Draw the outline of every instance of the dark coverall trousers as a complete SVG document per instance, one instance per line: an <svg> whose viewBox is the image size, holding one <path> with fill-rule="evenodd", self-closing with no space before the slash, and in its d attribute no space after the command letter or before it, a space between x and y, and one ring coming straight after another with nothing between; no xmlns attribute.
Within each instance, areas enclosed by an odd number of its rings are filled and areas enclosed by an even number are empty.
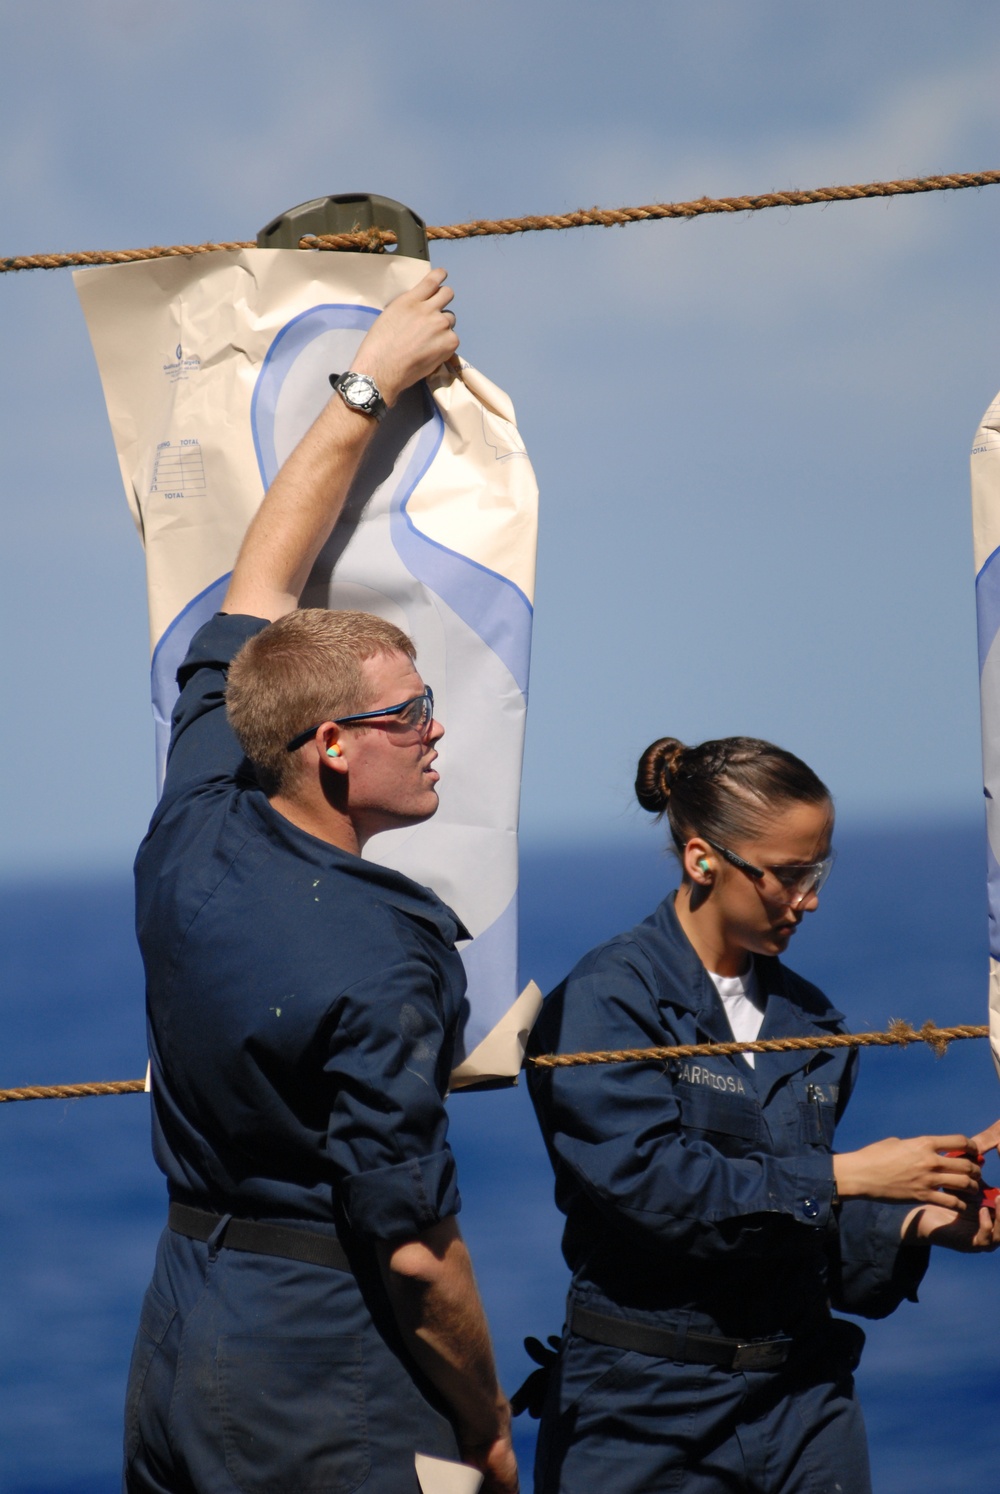
<svg viewBox="0 0 1000 1494"><path fill-rule="evenodd" d="M738 1372L707 1365L681 1364L591 1342L567 1332L557 1371L552 1375L535 1465L535 1494L662 1494L679 1489L684 1494L872 1494L867 1445L861 1408L854 1396L851 1365L861 1334L856 1325L839 1321L833 1343L808 1363L772 1372Z"/></svg>
<svg viewBox="0 0 1000 1494"><path fill-rule="evenodd" d="M457 1461L459 1453L451 1422L424 1396L405 1364L378 1334L355 1278L342 1271L202 1244L166 1229L160 1240L153 1279L145 1297L129 1375L126 1405L124 1490L129 1494L347 1494L364 1486L364 1494L418 1494L414 1451Z"/></svg>

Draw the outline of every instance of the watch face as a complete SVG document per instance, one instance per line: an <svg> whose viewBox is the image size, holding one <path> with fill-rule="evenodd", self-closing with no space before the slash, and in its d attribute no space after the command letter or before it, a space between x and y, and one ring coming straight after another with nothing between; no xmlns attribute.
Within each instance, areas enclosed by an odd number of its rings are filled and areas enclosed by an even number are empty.
<svg viewBox="0 0 1000 1494"><path fill-rule="evenodd" d="M365 374L349 372L339 376L330 375L330 383L338 390L348 407L379 420L385 414L386 406L373 379Z"/></svg>
<svg viewBox="0 0 1000 1494"><path fill-rule="evenodd" d="M374 401L375 391L371 380L363 376L356 376L344 385L343 392L346 399L351 405L363 408Z"/></svg>

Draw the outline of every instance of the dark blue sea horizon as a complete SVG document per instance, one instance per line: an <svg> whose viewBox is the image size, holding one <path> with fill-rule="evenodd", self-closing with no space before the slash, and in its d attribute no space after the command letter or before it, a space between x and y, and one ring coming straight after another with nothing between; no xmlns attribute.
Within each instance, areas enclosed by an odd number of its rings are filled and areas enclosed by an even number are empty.
<svg viewBox="0 0 1000 1494"><path fill-rule="evenodd" d="M5 1105L0 1112L0 1147L4 1160L0 1345L0 1494L110 1494L119 1487L120 1406L136 1318L165 1211L164 1186L149 1153L148 1100L141 1096ZM985 1022L987 958L983 833L978 825L940 824L842 832L839 861L818 916L807 921L786 961L825 989L856 1030L885 1027L892 1017L945 1024ZM126 875L0 884L0 1086L141 1077L145 1062L141 969L132 934L130 882ZM1000 1417L1000 1256L969 1259L938 1250L917 1305L905 1304L891 1319L871 1325L859 1385L870 1431L875 1487L882 1494L927 1494L996 1476ZM450 1103L464 1202L462 1220L492 1323L503 1381L511 1391L531 1367L520 1344L525 1335L560 1331L566 1282L548 1166L522 1085L517 1091L455 1097ZM522 975L549 989L588 947L643 918L674 882L673 865L650 838L649 849L592 846L526 850L522 866ZM1000 1114L1000 1092L985 1041L955 1043L941 1060L922 1047L870 1052L837 1145L847 1148L885 1135L977 1130ZM534 1423L517 1426L523 1483L529 1488Z"/></svg>

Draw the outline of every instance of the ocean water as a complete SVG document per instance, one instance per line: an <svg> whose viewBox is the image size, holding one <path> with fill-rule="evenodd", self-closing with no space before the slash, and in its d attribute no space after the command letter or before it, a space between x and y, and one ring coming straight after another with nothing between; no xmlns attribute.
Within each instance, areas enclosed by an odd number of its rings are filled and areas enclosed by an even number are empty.
<svg viewBox="0 0 1000 1494"><path fill-rule="evenodd" d="M165 1209L163 1185L150 1157L145 1096L7 1105L0 1108L2 1175L0 1250L0 1494L110 1494L119 1487L120 1406L135 1323ZM806 921L787 961L827 990L857 1030L884 1027L891 1017L952 1023L985 1021L986 927L982 833L976 826L947 825L839 834L840 859L818 915ZM145 1069L141 971L132 936L130 885L123 879L3 886L0 904L0 1086L139 1077ZM859 1384L869 1426L876 1488L886 1494L938 1494L942 1488L994 1484L1000 1446L1000 1255L975 1260L936 1250L918 1305L904 1304L891 1319L871 1325ZM511 1391L531 1367L521 1346L524 1335L559 1332L566 1283L547 1162L522 1088L450 1101L464 1202L462 1218L491 1320L504 1384ZM674 881L671 861L655 848L653 831L646 849L581 848L527 852L522 871L522 973L548 989L590 945L644 917ZM1000 1092L985 1041L956 1043L942 1060L923 1049L870 1051L838 1144L846 1148L883 1135L978 1130L1000 1113ZM521 1418L517 1432L527 1486L535 1425Z"/></svg>

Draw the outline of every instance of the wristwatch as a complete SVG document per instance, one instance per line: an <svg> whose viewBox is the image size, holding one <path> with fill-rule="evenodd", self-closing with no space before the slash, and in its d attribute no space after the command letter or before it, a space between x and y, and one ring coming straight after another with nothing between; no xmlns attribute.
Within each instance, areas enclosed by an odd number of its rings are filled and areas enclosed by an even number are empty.
<svg viewBox="0 0 1000 1494"><path fill-rule="evenodd" d="M342 374L331 374L329 378L331 386L336 390L350 409L379 420L383 418L388 408L373 379L365 374L350 371Z"/></svg>

